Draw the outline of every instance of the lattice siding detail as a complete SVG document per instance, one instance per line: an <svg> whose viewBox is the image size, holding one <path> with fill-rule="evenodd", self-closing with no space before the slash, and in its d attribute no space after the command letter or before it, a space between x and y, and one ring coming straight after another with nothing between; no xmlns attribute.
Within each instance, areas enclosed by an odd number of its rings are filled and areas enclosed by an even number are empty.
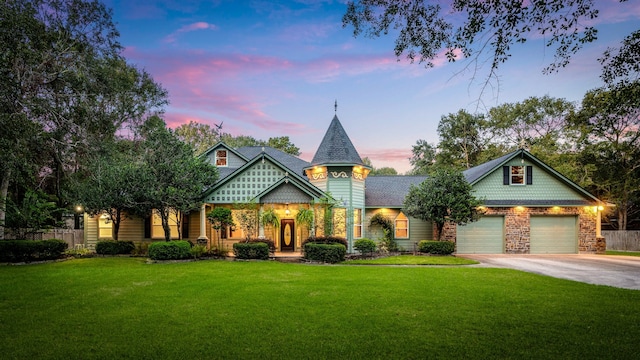
<svg viewBox="0 0 640 360"><path fill-rule="evenodd" d="M245 202L250 200L270 186L285 176L285 172L276 166L271 162L268 161L263 164L259 163L246 170L232 181L219 189L210 196L208 202L222 203Z"/></svg>

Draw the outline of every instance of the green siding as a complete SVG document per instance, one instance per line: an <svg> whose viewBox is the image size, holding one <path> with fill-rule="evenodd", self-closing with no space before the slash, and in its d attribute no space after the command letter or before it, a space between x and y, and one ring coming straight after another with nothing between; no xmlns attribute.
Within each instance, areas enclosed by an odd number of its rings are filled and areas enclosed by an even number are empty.
<svg viewBox="0 0 640 360"><path fill-rule="evenodd" d="M575 191L548 173L543 169L526 160L523 164L520 158L511 160L507 165L526 166L533 166L533 185L503 185L503 178L502 167L497 168L490 174L473 186L474 196L491 200L585 200L584 196Z"/></svg>
<svg viewBox="0 0 640 360"><path fill-rule="evenodd" d="M365 183L362 181L353 179L352 182L352 203L354 208L364 208L365 204Z"/></svg>
<svg viewBox="0 0 640 360"><path fill-rule="evenodd" d="M433 239L433 227L431 222L425 222L415 218L409 217L409 239L396 239L397 244L405 251L413 251L414 243L423 240L429 240ZM372 217L377 213L383 211L382 209L366 209L365 214L365 219L363 225L363 237L365 237L373 240L377 240L383 237L383 233L380 227L372 227L369 225ZM391 220L394 221L400 212L400 209L384 209L384 215Z"/></svg>

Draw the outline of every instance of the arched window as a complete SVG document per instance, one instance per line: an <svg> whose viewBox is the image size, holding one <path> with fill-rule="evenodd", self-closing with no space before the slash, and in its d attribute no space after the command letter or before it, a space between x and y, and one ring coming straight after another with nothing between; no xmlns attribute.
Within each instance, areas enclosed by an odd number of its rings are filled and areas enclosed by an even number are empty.
<svg viewBox="0 0 640 360"><path fill-rule="evenodd" d="M407 217L404 213L400 212L396 218L395 221L395 238L409 238L409 226L408 222L409 222Z"/></svg>

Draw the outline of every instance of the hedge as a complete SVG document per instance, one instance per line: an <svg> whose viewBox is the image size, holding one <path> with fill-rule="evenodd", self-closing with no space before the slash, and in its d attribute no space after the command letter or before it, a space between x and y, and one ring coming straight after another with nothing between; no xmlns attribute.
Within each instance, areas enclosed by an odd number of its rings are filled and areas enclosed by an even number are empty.
<svg viewBox="0 0 640 360"><path fill-rule="evenodd" d="M191 258L191 246L188 241L180 240L175 241L171 241L167 242L164 241L154 242L149 245L148 251L149 257L153 260L174 260L187 259Z"/></svg>
<svg viewBox="0 0 640 360"><path fill-rule="evenodd" d="M330 263L336 263L341 262L345 260L346 251L346 247L344 245L336 243L332 244L312 243L306 243L304 246L304 258L309 260Z"/></svg>
<svg viewBox="0 0 640 360"><path fill-rule="evenodd" d="M268 245L269 251L273 251L272 252L276 250L274 241L270 239L264 239L254 238L256 239L251 239L250 238L249 243L264 243Z"/></svg>
<svg viewBox="0 0 640 360"><path fill-rule="evenodd" d="M244 242L240 243L233 243L233 249L236 259L242 259L244 260L248 259L269 260L269 245L264 242Z"/></svg>
<svg viewBox="0 0 640 360"><path fill-rule="evenodd" d="M127 254L131 254L136 247L133 241L118 241L108 240L106 241L98 241L95 248L96 253L100 255L112 255Z"/></svg>
<svg viewBox="0 0 640 360"><path fill-rule="evenodd" d="M61 258L68 245L68 244L62 240L58 239L51 239L49 240L34 241L30 240L6 240L0 241L0 262L27 262L41 260L49 260Z"/></svg>
<svg viewBox="0 0 640 360"><path fill-rule="evenodd" d="M455 250L455 244L450 241L435 241L423 240L418 243L418 251L423 253L427 253L437 255L448 255L452 254Z"/></svg>
<svg viewBox="0 0 640 360"><path fill-rule="evenodd" d="M376 243L372 240L367 238L363 238L356 240L354 243L354 248L363 254L367 253L370 254L376 251L376 247L377 247Z"/></svg>
<svg viewBox="0 0 640 360"><path fill-rule="evenodd" d="M329 236L322 236L318 237L310 237L303 241L302 246L304 247L307 243L326 244L341 244L347 248L348 248L348 244L347 239L341 237Z"/></svg>

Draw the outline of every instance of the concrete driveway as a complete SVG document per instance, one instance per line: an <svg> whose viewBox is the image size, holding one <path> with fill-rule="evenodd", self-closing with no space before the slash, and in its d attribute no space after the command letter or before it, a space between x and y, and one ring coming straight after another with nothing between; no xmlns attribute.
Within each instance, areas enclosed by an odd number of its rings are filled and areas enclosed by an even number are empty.
<svg viewBox="0 0 640 360"><path fill-rule="evenodd" d="M486 267L509 268L559 278L600 285L605 285L622 288L640 290L640 257L624 256L590 255L516 255L500 254L496 255L464 254L458 254L458 256L479 261L481 266Z"/></svg>

